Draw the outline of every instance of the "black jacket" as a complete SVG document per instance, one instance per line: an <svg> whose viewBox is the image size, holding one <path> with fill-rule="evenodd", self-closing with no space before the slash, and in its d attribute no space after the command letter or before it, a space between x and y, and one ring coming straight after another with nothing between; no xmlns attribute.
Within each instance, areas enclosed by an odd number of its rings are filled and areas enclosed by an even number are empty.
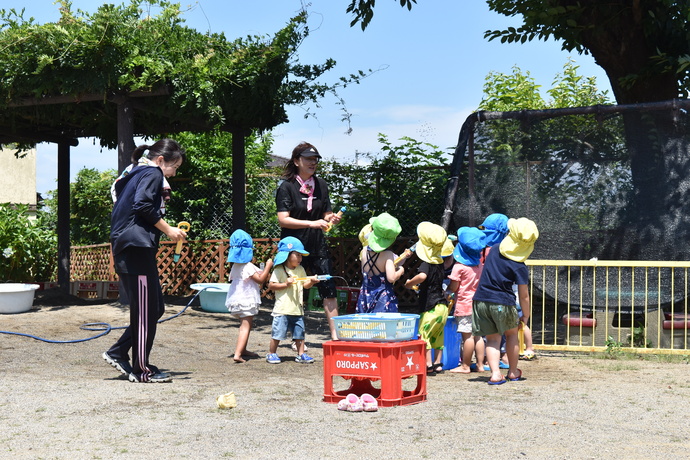
<svg viewBox="0 0 690 460"><path fill-rule="evenodd" d="M111 217L111 232L110 236L113 254L118 254L124 249L131 246L137 247L156 248L159 243L161 232L154 225L162 218L161 207L163 180L163 173L160 168L149 166L135 166L130 173L116 183L115 188L117 198Z"/></svg>

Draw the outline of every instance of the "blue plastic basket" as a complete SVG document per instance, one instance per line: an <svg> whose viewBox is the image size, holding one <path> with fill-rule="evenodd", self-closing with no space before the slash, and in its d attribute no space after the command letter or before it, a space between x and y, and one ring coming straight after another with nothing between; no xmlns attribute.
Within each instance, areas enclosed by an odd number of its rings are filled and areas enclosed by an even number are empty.
<svg viewBox="0 0 690 460"><path fill-rule="evenodd" d="M346 341L389 342L395 342L415 339L417 336L419 315L413 314L391 313L370 313L368 314L357 314L338 316L333 318L338 339Z"/></svg>

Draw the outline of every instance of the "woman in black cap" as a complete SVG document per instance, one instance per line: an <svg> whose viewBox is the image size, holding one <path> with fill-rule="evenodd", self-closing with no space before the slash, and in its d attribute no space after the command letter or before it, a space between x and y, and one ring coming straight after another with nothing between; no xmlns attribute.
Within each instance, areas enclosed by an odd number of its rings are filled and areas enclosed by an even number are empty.
<svg viewBox="0 0 690 460"><path fill-rule="evenodd" d="M321 156L313 145L303 142L296 146L293 150L291 159L285 165L283 176L284 181L279 186L276 197L277 215L281 229L281 239L290 236L298 238L310 255L303 258L302 264L310 274L320 275L332 273L332 262L324 231L331 224L337 224L341 218L332 211L326 181L315 176L316 169ZM319 293L322 299L331 334L333 340L337 339L332 318L338 314L335 283L332 279L318 283Z"/></svg>

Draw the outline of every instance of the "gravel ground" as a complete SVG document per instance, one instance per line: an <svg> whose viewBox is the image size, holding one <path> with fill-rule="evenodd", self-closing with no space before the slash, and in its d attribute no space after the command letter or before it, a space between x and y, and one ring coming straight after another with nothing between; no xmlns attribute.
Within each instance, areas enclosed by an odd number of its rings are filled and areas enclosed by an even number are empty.
<svg viewBox="0 0 690 460"><path fill-rule="evenodd" d="M309 365L295 363L287 342L278 351L284 362L275 366L258 359L235 365L232 354L238 323L226 314L209 313L190 307L180 316L159 326L151 362L173 374L172 384L133 384L106 364L100 356L120 334L118 330L98 339L72 344L50 344L24 337L0 334L0 423L0 458L113 459L149 456L172 458L375 458L379 459L489 457L512 459L686 458L690 445L687 434L687 419L690 402L687 363L664 363L649 357L645 360L610 360L585 356L542 353L537 361L520 363L525 379L500 386L487 386L488 373L436 375L427 379L427 401L413 405L381 408L376 413L353 413L338 411L335 404L323 403L322 342L327 339L325 321L321 313L310 313L307 321L308 345L317 362ZM39 303L31 312L0 316L0 330L28 333L55 340L75 340L94 334L78 329L81 324L102 321L117 326L128 324L128 311L116 304L75 301L69 299ZM250 348L265 355L270 337L270 306L264 306L250 338ZM238 405L233 409L217 409L216 397L234 391ZM188 299L171 300L165 317L178 313Z"/></svg>

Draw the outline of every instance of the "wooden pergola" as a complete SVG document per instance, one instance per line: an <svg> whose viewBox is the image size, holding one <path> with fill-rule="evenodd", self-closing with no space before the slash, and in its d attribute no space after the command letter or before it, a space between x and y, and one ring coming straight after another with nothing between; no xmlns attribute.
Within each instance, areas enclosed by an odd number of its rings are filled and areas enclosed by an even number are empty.
<svg viewBox="0 0 690 460"><path fill-rule="evenodd" d="M45 142L57 144L57 183L58 282L63 293L69 292L70 272L70 148L78 145L78 138L98 137L96 127L102 127L104 122L111 123L116 132L118 156L118 170L122 171L130 162L130 156L135 147L134 140L135 135L155 136L185 131L198 132L210 131L219 127L192 117L181 118L172 114L168 116L161 110L152 111L151 108L165 106L170 92L165 86L150 92L139 91L130 93L107 94L61 95L37 99L25 98L10 102L0 118L0 144L34 144ZM219 128L232 133L233 183L233 223L235 228L244 228L246 224L245 187L245 138L252 129L235 125L226 125ZM62 111L85 110L94 113L94 123L89 126L74 126L51 117L41 116L41 107L58 106Z"/></svg>

